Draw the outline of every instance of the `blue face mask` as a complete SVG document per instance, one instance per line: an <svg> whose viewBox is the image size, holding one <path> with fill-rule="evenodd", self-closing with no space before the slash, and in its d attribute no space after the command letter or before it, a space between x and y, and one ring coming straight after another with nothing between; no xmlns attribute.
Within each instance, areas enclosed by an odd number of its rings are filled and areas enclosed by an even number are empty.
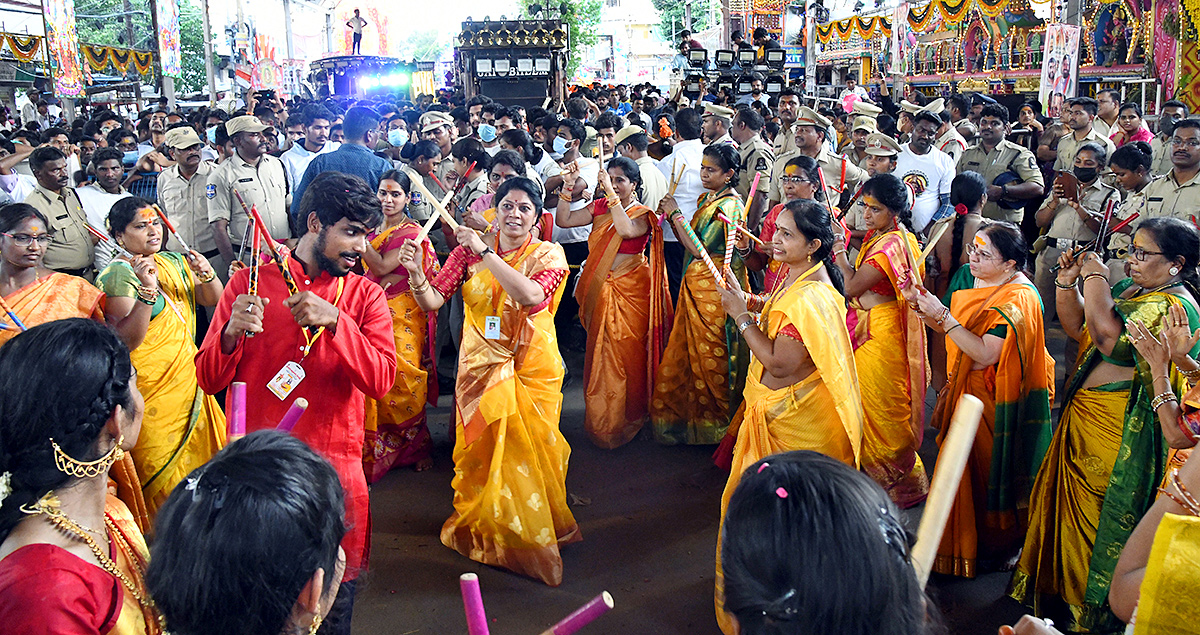
<svg viewBox="0 0 1200 635"><path fill-rule="evenodd" d="M484 123L479 125L477 130L480 138L483 142L489 143L495 140L497 136L497 130L493 125Z"/></svg>
<svg viewBox="0 0 1200 635"><path fill-rule="evenodd" d="M406 130L396 129L388 130L387 139L388 144L394 147L402 147L409 141L409 135Z"/></svg>
<svg viewBox="0 0 1200 635"><path fill-rule="evenodd" d="M134 165L137 163L139 156L139 152L136 150L125 152L123 156L123 164L126 168Z"/></svg>
<svg viewBox="0 0 1200 635"><path fill-rule="evenodd" d="M206 136L208 143L216 145L216 134L217 126L213 126L206 129Z"/></svg>
<svg viewBox="0 0 1200 635"><path fill-rule="evenodd" d="M564 155L568 152L570 144L566 139L556 136L552 143L554 151L560 155Z"/></svg>

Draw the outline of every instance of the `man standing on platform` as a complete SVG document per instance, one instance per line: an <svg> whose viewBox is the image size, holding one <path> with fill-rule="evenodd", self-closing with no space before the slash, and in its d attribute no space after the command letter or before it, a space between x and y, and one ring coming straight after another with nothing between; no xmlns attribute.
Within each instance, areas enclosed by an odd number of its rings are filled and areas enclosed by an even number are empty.
<svg viewBox="0 0 1200 635"><path fill-rule="evenodd" d="M356 581L367 566L369 514L368 490L362 468L364 396L381 400L394 384L397 365L391 315L381 286L351 272L367 248L367 234L381 225L383 214L374 190L353 175L323 174L314 180L299 207L304 233L284 265L298 288L293 290L275 265L260 265L257 294L248 293L250 269L234 273L223 294L195 362L200 388L213 395L239 381L246 384L246 432L274 428L296 399L308 400L309 414L302 417L291 432L332 463L345 490L347 532L341 543L347 562L336 602L325 623L326 633L349 633Z"/></svg>
<svg viewBox="0 0 1200 635"><path fill-rule="evenodd" d="M354 16L347 22L347 26L351 28L352 32L352 40L351 55L361 55L361 42L364 28L368 23L360 14L360 10L356 8L354 11Z"/></svg>
<svg viewBox="0 0 1200 635"><path fill-rule="evenodd" d="M234 262L250 219L234 192L238 192L247 206L256 208L271 236L277 240L287 240L291 235L288 219L289 188L284 167L280 160L267 154L268 146L262 132L268 128L254 116L238 116L226 122L226 130L235 152L217 167L207 178L208 215L219 252L227 262Z"/></svg>

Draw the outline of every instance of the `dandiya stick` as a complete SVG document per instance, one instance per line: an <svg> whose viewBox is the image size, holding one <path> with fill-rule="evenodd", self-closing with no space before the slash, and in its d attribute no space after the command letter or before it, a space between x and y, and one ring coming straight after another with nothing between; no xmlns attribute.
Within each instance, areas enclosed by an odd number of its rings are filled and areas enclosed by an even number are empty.
<svg viewBox="0 0 1200 635"><path fill-rule="evenodd" d="M28 329L13 311L3 297L0 297L0 307L14 324L17 327L22 331L26 331Z"/></svg>
<svg viewBox="0 0 1200 635"><path fill-rule="evenodd" d="M231 442L246 436L246 391L247 384L243 382L233 382L230 387L230 412L228 422L228 440Z"/></svg>
<svg viewBox="0 0 1200 635"><path fill-rule="evenodd" d="M673 165L672 167L672 178L669 189L668 196L673 196L687 168L686 163L680 162L680 169L677 176Z"/></svg>
<svg viewBox="0 0 1200 635"><path fill-rule="evenodd" d="M1130 216L1114 225L1108 233L1109 237L1122 230L1134 221L1140 216L1140 212L1133 212ZM1084 249L1080 253L1092 250L1092 244L1084 245ZM1058 272L1061 268L1057 264L1051 268L1051 272Z"/></svg>
<svg viewBox="0 0 1200 635"><path fill-rule="evenodd" d="M582 628L613 608L615 604L611 595L606 590L556 624L540 634L543 635L572 635Z"/></svg>
<svg viewBox="0 0 1200 635"><path fill-rule="evenodd" d="M469 635L489 635L487 619L482 600L478 577L475 573L465 573L460 576L460 584Z"/></svg>
<svg viewBox="0 0 1200 635"><path fill-rule="evenodd" d="M831 218L835 218L842 228L844 233L848 235L849 230L842 217L836 211L829 196L829 190L827 186L825 177L822 169L818 165L818 171L819 182Z"/></svg>
<svg viewBox="0 0 1200 635"><path fill-rule="evenodd" d="M124 248L114 243L111 237L101 232L89 224L86 224L87 228L89 232L100 241L105 243L118 252L122 256L130 259L134 258L133 254Z"/></svg>
<svg viewBox="0 0 1200 635"><path fill-rule="evenodd" d="M740 233L744 235L756 243L761 246L765 246L762 240L751 232L745 227L738 223L735 223L721 212L717 212L717 218L721 221L732 226Z"/></svg>
<svg viewBox="0 0 1200 635"><path fill-rule="evenodd" d="M183 249L184 256L190 258L193 251L170 221L167 216L159 206L156 204L152 206L158 216L168 231L173 234Z"/></svg>
<svg viewBox="0 0 1200 635"><path fill-rule="evenodd" d="M755 176L745 202L745 206L746 214L749 215L749 211L758 187L762 175L761 172L756 172Z"/></svg>
<svg viewBox="0 0 1200 635"><path fill-rule="evenodd" d="M700 257L712 274L719 287L726 288L726 283L724 277L713 261L694 230L687 221L680 224L689 240L699 253Z"/></svg>
<svg viewBox="0 0 1200 635"><path fill-rule="evenodd" d="M256 210L256 206L252 206L250 212L255 221L256 230L265 243L284 279L288 286L289 290L292 295L299 293L299 288L295 281L282 256L279 252L275 241L267 232L266 226L261 217ZM254 258L258 259L258 254L256 253Z"/></svg>
<svg viewBox="0 0 1200 635"><path fill-rule="evenodd" d="M251 238L253 230L253 218L249 217L247 220L246 229L244 230L243 239L239 248L239 252L237 257L237 261L244 264L244 254L247 247L247 243L251 242Z"/></svg>
<svg viewBox="0 0 1200 635"><path fill-rule="evenodd" d="M276 429L290 433L309 405L307 400L303 398L297 398L290 407L278 424Z"/></svg>
<svg viewBox="0 0 1200 635"><path fill-rule="evenodd" d="M954 216L950 216L946 221L939 222L928 239L926 247L921 251L921 260L925 260L932 252L935 248L938 242L945 232L947 228L954 224Z"/></svg>
<svg viewBox="0 0 1200 635"><path fill-rule="evenodd" d="M414 179L411 184L425 197L429 199L444 222L452 231L456 231L459 225L452 216L441 203L428 189L419 179Z"/></svg>
<svg viewBox="0 0 1200 635"><path fill-rule="evenodd" d="M415 240L418 244L427 237L429 233L433 228L433 227L440 218L439 214L431 214L429 218L425 222Z"/></svg>
<svg viewBox="0 0 1200 635"><path fill-rule="evenodd" d="M945 527L953 506L976 435L982 415L983 405L980 399L965 393L959 400L939 455L928 497L920 524L916 543L911 553L911 560L920 586L924 588L928 580Z"/></svg>

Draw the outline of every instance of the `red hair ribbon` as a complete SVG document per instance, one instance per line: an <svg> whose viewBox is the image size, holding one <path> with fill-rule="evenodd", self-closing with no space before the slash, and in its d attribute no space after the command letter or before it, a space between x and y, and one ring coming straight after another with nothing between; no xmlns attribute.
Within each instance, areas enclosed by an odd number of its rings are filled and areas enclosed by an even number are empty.
<svg viewBox="0 0 1200 635"><path fill-rule="evenodd" d="M968 214L969 210L965 204L960 203L956 205L954 209L955 213L959 216L964 216Z"/></svg>

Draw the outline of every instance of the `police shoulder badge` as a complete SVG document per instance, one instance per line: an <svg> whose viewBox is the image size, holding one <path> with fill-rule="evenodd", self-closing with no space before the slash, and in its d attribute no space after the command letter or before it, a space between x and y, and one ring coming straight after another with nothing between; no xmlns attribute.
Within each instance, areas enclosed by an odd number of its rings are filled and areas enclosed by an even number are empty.
<svg viewBox="0 0 1200 635"><path fill-rule="evenodd" d="M209 199L214 199L216 195L216 186L212 184L208 184L206 187L206 197Z"/></svg>

